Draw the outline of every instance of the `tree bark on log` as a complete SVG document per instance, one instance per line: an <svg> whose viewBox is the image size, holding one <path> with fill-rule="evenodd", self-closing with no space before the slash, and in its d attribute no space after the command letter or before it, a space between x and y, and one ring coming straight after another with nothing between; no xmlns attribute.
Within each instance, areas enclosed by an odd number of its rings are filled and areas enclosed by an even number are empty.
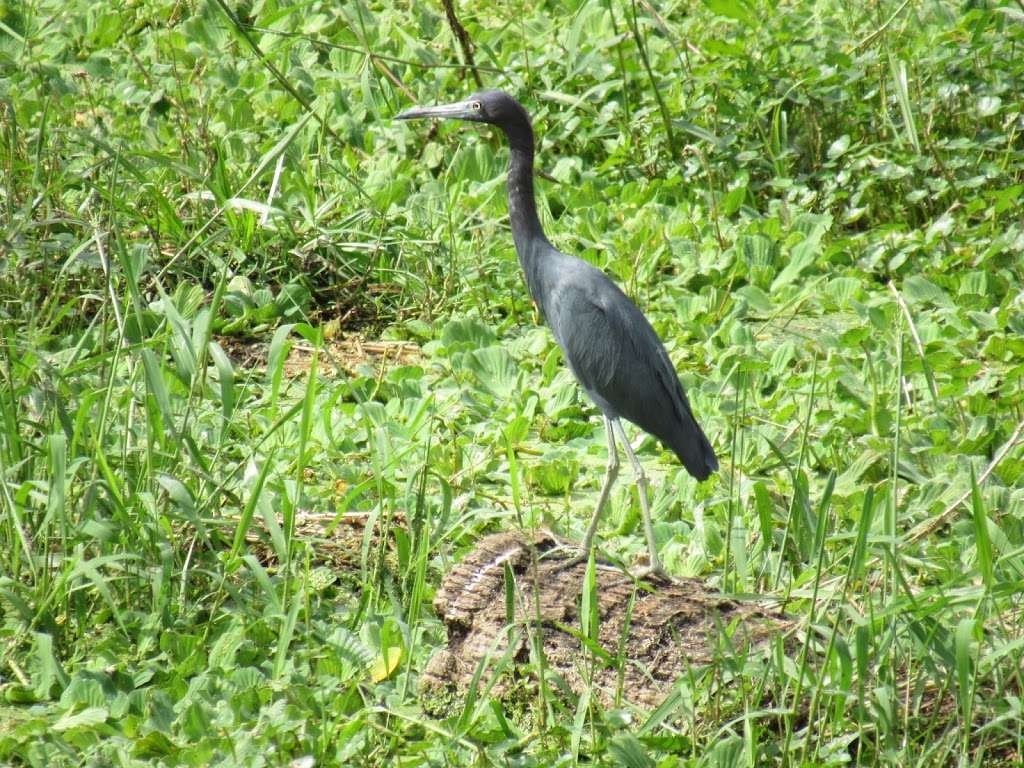
<svg viewBox="0 0 1024 768"><path fill-rule="evenodd" d="M532 542L522 533L501 533L486 538L446 576L433 604L446 626L449 645L433 655L420 681L426 693L465 692L482 661L486 669L479 682L482 690L493 683L492 693L500 696L522 677L522 669L535 678L539 668L547 675L557 675L576 696L592 685L592 691L606 706L625 701L649 710L659 705L681 675L728 657L753 651L794 626L781 613L714 593L699 579L685 579L670 583L638 583L619 570L604 565L595 571L599 613L596 649L581 638L580 604L587 564L566 565L566 558L551 535L541 535Z"/></svg>

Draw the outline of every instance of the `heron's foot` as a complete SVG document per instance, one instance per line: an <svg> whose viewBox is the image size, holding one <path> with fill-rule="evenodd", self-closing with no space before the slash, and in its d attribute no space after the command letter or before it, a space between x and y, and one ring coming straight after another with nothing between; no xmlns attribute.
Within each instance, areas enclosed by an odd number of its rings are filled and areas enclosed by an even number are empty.
<svg viewBox="0 0 1024 768"><path fill-rule="evenodd" d="M575 549L575 554L570 556L559 563L555 568L556 571L562 571L571 569L581 564L586 564L589 559L590 551L581 547L574 547L571 545L557 547L543 554L545 559L555 556L561 556L564 551L568 549ZM607 569L613 567L602 557L600 552L594 549L596 565L599 569Z"/></svg>
<svg viewBox="0 0 1024 768"><path fill-rule="evenodd" d="M646 580L651 581L665 585L678 583L675 578L670 575L659 562L649 565L633 570L628 573L626 581L637 582Z"/></svg>
<svg viewBox="0 0 1024 768"><path fill-rule="evenodd" d="M668 584L675 584L676 580L672 578L672 574L660 563L656 563L653 565L648 565L633 571L632 577L638 581L645 579L657 582L664 582Z"/></svg>
<svg viewBox="0 0 1024 768"><path fill-rule="evenodd" d="M589 558L589 553L580 551L577 554L565 560L557 566L556 570L561 571L573 568L581 563L586 563Z"/></svg>
<svg viewBox="0 0 1024 768"><path fill-rule="evenodd" d="M540 555L539 560L544 561L560 560L564 558L570 558L570 564L576 564L582 560L586 559L585 553L581 553L581 549L578 545L571 541L554 538L554 545L544 551ZM569 566L560 564L559 568Z"/></svg>

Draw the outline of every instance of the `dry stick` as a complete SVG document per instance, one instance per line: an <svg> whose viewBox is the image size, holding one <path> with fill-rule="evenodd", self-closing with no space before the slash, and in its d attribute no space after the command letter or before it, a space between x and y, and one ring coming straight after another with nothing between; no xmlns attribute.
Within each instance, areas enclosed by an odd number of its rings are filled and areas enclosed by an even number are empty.
<svg viewBox="0 0 1024 768"><path fill-rule="evenodd" d="M926 365L924 348L909 309L899 291L895 286L893 282L889 281L888 286L893 293L902 312L907 321L913 339L919 355L925 367ZM930 376L925 377L934 401L937 405L939 401L939 395L937 389L933 380Z"/></svg>
<svg viewBox="0 0 1024 768"><path fill-rule="evenodd" d="M469 67L477 86L483 88L483 83L476 66L473 53L474 47L468 33L459 21L456 15L452 0L441 0L449 24L462 49L465 60Z"/></svg>
<svg viewBox="0 0 1024 768"><path fill-rule="evenodd" d="M23 686L30 687L32 684L30 679L24 672L13 658L8 658L7 663L11 670Z"/></svg>
<svg viewBox="0 0 1024 768"><path fill-rule="evenodd" d="M93 240L98 253L111 300L111 305L118 331L121 336L122 346L127 348L131 345L126 336L124 319L121 314L113 284L113 280L109 257L103 244L97 225L93 221Z"/></svg>
<svg viewBox="0 0 1024 768"><path fill-rule="evenodd" d="M927 362L924 347L915 325L912 315L902 296L891 280L888 285L895 297L905 317L921 361L926 381L934 403L938 407L940 399L931 369ZM961 429L965 428L963 413L958 402L953 399L953 404L960 420Z"/></svg>
<svg viewBox="0 0 1024 768"><path fill-rule="evenodd" d="M726 247L726 242L722 234L719 221L718 195L715 186L715 180L711 172L710 166L700 148L695 145L687 144L683 150L684 154L688 151L697 156L708 179L712 218L715 230L716 239L720 247L724 250Z"/></svg>
<svg viewBox="0 0 1024 768"><path fill-rule="evenodd" d="M631 9L632 13L627 16L627 20L633 35L640 57L651 83L651 89L659 108L670 151L673 161L678 162L676 146L671 117L660 91L658 81L651 66L645 44L639 30L636 7L636 0L632 0Z"/></svg>
<svg viewBox="0 0 1024 768"><path fill-rule="evenodd" d="M272 29L256 25L246 24L246 28L252 31L267 35L304 40L314 47L329 50L333 49L360 54L367 53L364 48L321 40L312 39L304 34ZM384 54L374 53L373 56L377 59L414 68L427 69L471 69L467 64L459 63L427 63ZM477 70L505 76L504 69L486 65L474 65Z"/></svg>
<svg viewBox="0 0 1024 768"><path fill-rule="evenodd" d="M414 95L409 89L379 57L375 53L371 52L369 54L372 61L377 68L398 88L411 100L414 100Z"/></svg>
<svg viewBox="0 0 1024 768"><path fill-rule="evenodd" d="M357 35L363 44L365 49L365 53L370 59L374 66L383 74L412 101L416 100L412 93L391 70L384 62L380 61L371 48L368 41L361 11L360 8L359 19L359 25L361 34Z"/></svg>
<svg viewBox="0 0 1024 768"><path fill-rule="evenodd" d="M691 69L688 63L688 56L684 62L684 57L676 43L674 35L664 19L648 0L639 0L645 9L655 21L670 44L675 52L681 66L681 71L685 71L689 73ZM701 51L694 46L689 40L684 41L686 49L698 55L702 55Z"/></svg>
<svg viewBox="0 0 1024 768"><path fill-rule="evenodd" d="M313 115L324 131L330 135L333 139L340 142L340 138L323 117L313 109L311 102L293 86L277 66L273 64L234 12L224 0L214 0L243 40L260 62L271 74L281 87L285 90L309 113Z"/></svg>
<svg viewBox="0 0 1024 768"><path fill-rule="evenodd" d="M273 201L276 196L282 171L285 154L282 152L277 159L274 174L269 192L267 198L266 207L262 214L260 221L260 226L266 226L268 222Z"/></svg>
<svg viewBox="0 0 1024 768"><path fill-rule="evenodd" d="M945 509L941 514L916 526L909 534L909 541L914 542L930 534L947 523L959 506L969 499L972 493L972 489L968 489ZM1022 420L1007 441L997 452L988 466L978 478L976 483L979 487L988 477L1016 444L1020 442L1024 431L1024 420Z"/></svg>
<svg viewBox="0 0 1024 768"><path fill-rule="evenodd" d="M883 25L870 34L854 47L854 50L858 51L870 44L887 29L909 4L911 0L905 0L884 23Z"/></svg>
<svg viewBox="0 0 1024 768"><path fill-rule="evenodd" d="M243 40L260 62L278 82L303 108L310 115L317 120L323 130L334 140L341 143L341 139L322 115L315 111L311 102L296 89L266 55L232 9L227 5L226 0L214 0ZM370 201L370 197L356 178L342 167L336 167L341 176L353 186L360 195ZM184 246L189 247L201 230ZM161 271L161 275L169 268L169 263ZM184 247L176 254L175 258L184 252ZM215 216L219 216L224 211L220 209ZM211 218L207 225L211 225L215 219Z"/></svg>

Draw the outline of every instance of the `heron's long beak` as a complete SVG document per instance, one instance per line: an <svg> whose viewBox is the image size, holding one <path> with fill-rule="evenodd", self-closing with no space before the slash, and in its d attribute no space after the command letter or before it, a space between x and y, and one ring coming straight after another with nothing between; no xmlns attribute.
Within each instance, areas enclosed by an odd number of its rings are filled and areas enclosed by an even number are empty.
<svg viewBox="0 0 1024 768"><path fill-rule="evenodd" d="M450 104L413 108L403 111L394 117L398 120L405 120L431 118L474 120L479 117L479 109L473 109L473 101L463 101Z"/></svg>

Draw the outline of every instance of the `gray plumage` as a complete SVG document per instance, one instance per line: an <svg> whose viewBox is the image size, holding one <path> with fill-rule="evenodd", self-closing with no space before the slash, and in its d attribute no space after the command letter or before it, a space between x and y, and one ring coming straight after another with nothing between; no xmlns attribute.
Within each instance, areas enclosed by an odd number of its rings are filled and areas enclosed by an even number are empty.
<svg viewBox="0 0 1024 768"><path fill-rule="evenodd" d="M653 435L674 452L692 476L703 481L719 468L715 453L697 421L674 368L657 334L635 303L600 270L583 260L560 252L546 238L536 212L533 185L534 138L528 114L515 99L501 91L483 91L455 104L406 110L397 119L436 117L453 118L493 124L505 131L510 147L508 190L510 221L515 246L530 292L564 354L569 367L589 397L604 414L609 448L609 466L583 546L583 556L588 555L601 512L619 467L614 435L618 431L637 478L652 572L664 575L655 550L647 496L647 481L618 420L623 417Z"/></svg>

